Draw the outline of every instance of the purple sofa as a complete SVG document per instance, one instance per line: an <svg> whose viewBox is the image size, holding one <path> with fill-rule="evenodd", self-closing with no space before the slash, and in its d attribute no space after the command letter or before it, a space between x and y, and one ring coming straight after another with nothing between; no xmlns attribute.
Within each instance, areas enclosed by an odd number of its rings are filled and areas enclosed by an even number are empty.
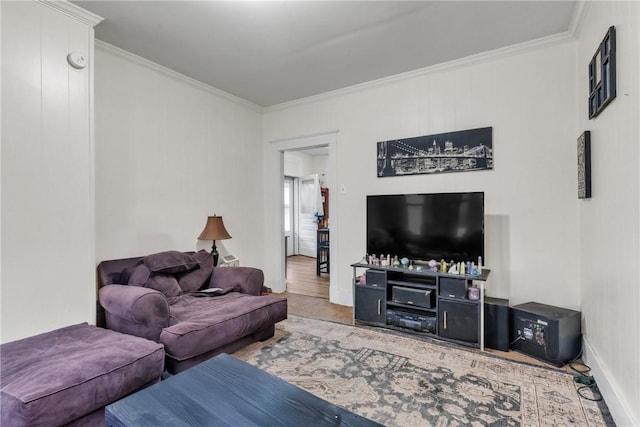
<svg viewBox="0 0 640 427"><path fill-rule="evenodd" d="M230 353L258 340L264 340L273 336L275 323L287 318L287 300L278 297L261 295L264 276L261 270L249 267L214 267L211 255L204 250L196 253L168 251L141 257L104 261L98 265L99 302L104 311L104 320L107 328L152 340L164 345L166 357L165 368L169 373L175 374L223 352ZM215 294L203 293L203 289L220 288Z"/></svg>
<svg viewBox="0 0 640 427"><path fill-rule="evenodd" d="M159 381L163 373L164 353L162 346L152 341L103 329L85 323L74 325L0 345L0 423L3 427L24 426L97 426L105 424L104 407L133 392Z"/></svg>

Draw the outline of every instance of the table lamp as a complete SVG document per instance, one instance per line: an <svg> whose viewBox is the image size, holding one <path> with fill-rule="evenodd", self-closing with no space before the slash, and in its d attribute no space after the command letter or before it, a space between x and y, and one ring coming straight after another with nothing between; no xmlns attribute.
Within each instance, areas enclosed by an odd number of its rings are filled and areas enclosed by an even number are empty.
<svg viewBox="0 0 640 427"><path fill-rule="evenodd" d="M231 237L225 228L222 217L214 215L215 216L208 216L206 224L204 229L198 237L199 240L212 240L213 242L211 254L213 258L213 265L217 267L219 255L216 246L216 240L230 239Z"/></svg>

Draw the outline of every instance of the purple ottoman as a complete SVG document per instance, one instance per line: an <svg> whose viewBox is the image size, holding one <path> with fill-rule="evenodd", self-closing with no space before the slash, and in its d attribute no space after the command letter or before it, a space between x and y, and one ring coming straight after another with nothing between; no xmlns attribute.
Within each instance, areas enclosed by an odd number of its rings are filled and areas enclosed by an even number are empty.
<svg viewBox="0 0 640 427"><path fill-rule="evenodd" d="M0 423L3 427L16 426L56 426L68 424L81 425L104 425L104 407L109 404L139 389L159 381L164 367L164 347L152 341L84 324L79 324L0 345Z"/></svg>

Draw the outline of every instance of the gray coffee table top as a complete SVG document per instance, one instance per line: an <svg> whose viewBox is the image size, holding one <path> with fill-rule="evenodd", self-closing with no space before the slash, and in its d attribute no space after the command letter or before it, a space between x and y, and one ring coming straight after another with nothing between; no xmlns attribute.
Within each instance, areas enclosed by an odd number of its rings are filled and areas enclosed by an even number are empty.
<svg viewBox="0 0 640 427"><path fill-rule="evenodd" d="M166 380L138 392L106 407L105 416L107 426L273 426L377 426L381 425L328 402L240 360L226 354L222 354Z"/></svg>

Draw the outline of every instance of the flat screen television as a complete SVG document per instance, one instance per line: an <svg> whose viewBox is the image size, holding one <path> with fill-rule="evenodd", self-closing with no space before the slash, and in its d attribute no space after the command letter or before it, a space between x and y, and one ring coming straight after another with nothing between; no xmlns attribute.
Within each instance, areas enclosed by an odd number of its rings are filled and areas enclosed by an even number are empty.
<svg viewBox="0 0 640 427"><path fill-rule="evenodd" d="M460 193L373 195L367 196L367 254L381 254L402 257L417 261L441 260L458 262L465 261L477 262L478 257L482 256L485 265L484 248L484 192L466 192Z"/></svg>

